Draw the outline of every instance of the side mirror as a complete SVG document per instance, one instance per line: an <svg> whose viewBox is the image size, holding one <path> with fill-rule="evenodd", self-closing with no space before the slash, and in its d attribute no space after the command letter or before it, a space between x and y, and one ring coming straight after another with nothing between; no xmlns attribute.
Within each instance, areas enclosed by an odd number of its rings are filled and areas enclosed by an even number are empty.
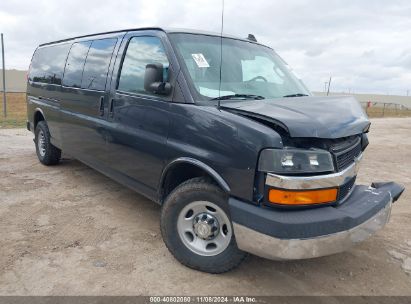
<svg viewBox="0 0 411 304"><path fill-rule="evenodd" d="M161 95L167 95L171 93L171 84L167 82L164 82L163 77L163 68L164 70L163 64L159 63L154 63L152 64L147 64L146 66L144 80L144 89L148 92Z"/></svg>

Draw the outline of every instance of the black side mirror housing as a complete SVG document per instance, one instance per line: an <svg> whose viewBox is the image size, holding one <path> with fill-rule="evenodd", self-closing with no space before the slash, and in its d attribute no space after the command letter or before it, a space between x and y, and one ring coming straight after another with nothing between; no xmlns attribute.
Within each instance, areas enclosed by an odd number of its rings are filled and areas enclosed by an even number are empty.
<svg viewBox="0 0 411 304"><path fill-rule="evenodd" d="M161 95L169 95L171 92L171 84L167 82L164 82L163 75L163 68L164 70L163 64L159 63L153 63L151 64L147 64L146 66L144 80L144 89L148 92Z"/></svg>

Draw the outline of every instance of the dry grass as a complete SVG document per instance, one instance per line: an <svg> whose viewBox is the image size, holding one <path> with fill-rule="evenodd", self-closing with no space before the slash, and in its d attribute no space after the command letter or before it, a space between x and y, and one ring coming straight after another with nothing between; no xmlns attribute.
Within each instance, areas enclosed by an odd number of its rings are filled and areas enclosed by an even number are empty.
<svg viewBox="0 0 411 304"><path fill-rule="evenodd" d="M371 107L365 109L367 113L368 116L372 118L385 117L410 117L411 115L411 110L403 109L387 108L383 109L383 107Z"/></svg>
<svg viewBox="0 0 411 304"><path fill-rule="evenodd" d="M25 127L26 123L27 116L26 97L26 93L7 93L7 118L4 117L3 110L3 92L0 92L0 109L1 107L0 114L0 128L16 128Z"/></svg>
<svg viewBox="0 0 411 304"><path fill-rule="evenodd" d="M0 102L0 128L6 128L25 127L27 115L26 108L26 93L7 93L7 118L4 118L2 110L3 96L1 91ZM411 117L411 110L403 110L391 108L386 108L384 111L382 107L371 107L365 109L369 117L373 118L384 117Z"/></svg>

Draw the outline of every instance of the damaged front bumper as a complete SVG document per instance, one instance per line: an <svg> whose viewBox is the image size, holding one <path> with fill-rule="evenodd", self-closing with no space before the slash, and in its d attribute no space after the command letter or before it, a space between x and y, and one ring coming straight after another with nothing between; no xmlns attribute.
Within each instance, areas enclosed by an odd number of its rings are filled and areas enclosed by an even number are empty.
<svg viewBox="0 0 411 304"><path fill-rule="evenodd" d="M385 226L390 216L392 203L396 201L404 191L404 187L392 182L387 183L375 183L370 187L355 185L350 194L341 205L304 210L278 210L248 204L233 198L229 199L230 210L237 246L242 250L266 258L277 260L289 260L313 258L333 254L344 251L358 243L363 241Z"/></svg>

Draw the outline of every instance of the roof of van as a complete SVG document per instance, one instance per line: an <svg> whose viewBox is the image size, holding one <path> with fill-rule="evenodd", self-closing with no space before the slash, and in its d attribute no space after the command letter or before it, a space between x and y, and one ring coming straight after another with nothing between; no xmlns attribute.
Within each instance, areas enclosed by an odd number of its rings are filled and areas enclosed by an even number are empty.
<svg viewBox="0 0 411 304"><path fill-rule="evenodd" d="M40 47L59 43L66 42L77 39L96 36L100 35L120 33L132 31L149 30L153 30L162 31L166 33L183 33L200 34L212 36L216 36L220 37L221 33L197 30L181 28L172 28L150 27L145 27L143 28L137 28L127 29L112 31L98 33L79 36L74 37L55 41L41 44L39 45ZM226 38L231 38L259 44L264 45L262 44L248 39L222 33L222 36Z"/></svg>

